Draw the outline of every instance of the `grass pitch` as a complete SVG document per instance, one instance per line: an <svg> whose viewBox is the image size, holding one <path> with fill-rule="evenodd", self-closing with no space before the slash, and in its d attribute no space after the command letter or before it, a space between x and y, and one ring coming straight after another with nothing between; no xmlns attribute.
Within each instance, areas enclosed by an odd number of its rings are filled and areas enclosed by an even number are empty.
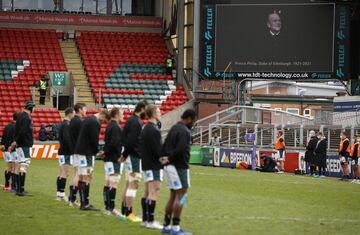
<svg viewBox="0 0 360 235"><path fill-rule="evenodd" d="M285 174L271 174L248 171L196 166L191 166L191 179L192 187L189 192L187 207L183 211L181 224L183 228L196 234L218 235L239 234L360 234L360 185L346 183L333 179L321 179ZM115 216L106 216L101 212L83 212L76 208L71 208L61 202L55 201L56 179L58 172L58 161L44 160L33 160L27 178L27 189L35 196L19 198L8 192L0 191L0 234L94 234L98 235L121 234L127 235L138 234L160 234L160 232L139 228L139 224L135 224L128 222L120 222ZM97 161L95 165L94 181L91 186L90 202L98 208L103 208L102 195L102 187L104 174L102 161ZM162 222L164 205L168 196L168 192L164 186L156 208L156 219ZM140 200L142 189L137 195L137 202L135 208L137 214L141 215ZM116 205L119 209L121 190L118 190ZM4 172L5 163L0 162L0 173ZM125 184L122 178L120 189ZM1 176L1 184L3 184L3 176Z"/></svg>

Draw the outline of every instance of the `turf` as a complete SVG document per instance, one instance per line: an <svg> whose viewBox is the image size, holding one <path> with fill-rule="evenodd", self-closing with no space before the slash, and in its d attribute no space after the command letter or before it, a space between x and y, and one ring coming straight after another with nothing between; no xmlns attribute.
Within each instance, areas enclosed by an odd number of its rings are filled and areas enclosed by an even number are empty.
<svg viewBox="0 0 360 235"><path fill-rule="evenodd" d="M183 228L197 234L219 235L238 234L358 234L360 230L360 185L346 183L331 179L321 179L285 174L270 174L248 171L196 166L191 167L191 177L192 187L189 193L187 207L183 212L182 221ZM99 212L82 212L75 208L71 208L63 203L54 200L55 190L55 181L58 171L57 161L45 160L33 160L27 180L27 189L35 196L20 198L8 192L0 191L0 234L7 234L117 234L160 234L160 232L139 228L139 225L128 222L121 222L113 216L106 216ZM91 203L102 209L102 186L104 173L102 163L97 160L94 177L94 181L91 187ZM168 193L164 186L158 202L156 214L157 219L162 221L164 207ZM4 171L5 163L0 163L0 172ZM140 215L140 205L139 201L135 208ZM143 192L138 192L139 199ZM121 187L125 184L122 180ZM119 199L116 206L120 205Z"/></svg>

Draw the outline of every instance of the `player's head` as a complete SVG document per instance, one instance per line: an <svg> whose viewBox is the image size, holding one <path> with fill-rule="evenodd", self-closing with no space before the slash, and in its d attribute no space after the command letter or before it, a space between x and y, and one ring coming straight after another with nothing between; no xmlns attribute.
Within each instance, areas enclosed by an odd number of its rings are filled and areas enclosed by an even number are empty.
<svg viewBox="0 0 360 235"><path fill-rule="evenodd" d="M268 17L267 26L270 31L271 32L275 34L281 33L280 32L282 24L280 15L278 13L274 12L268 15Z"/></svg>
<svg viewBox="0 0 360 235"><path fill-rule="evenodd" d="M158 122L160 121L161 115L160 109L156 106L152 104L151 104L147 106L145 112L146 116L150 119L153 119L157 121Z"/></svg>
<svg viewBox="0 0 360 235"><path fill-rule="evenodd" d="M87 111L86 104L82 103L77 103L74 105L74 109L77 116L78 114L80 117L84 117L85 116Z"/></svg>
<svg viewBox="0 0 360 235"><path fill-rule="evenodd" d="M347 138L347 134L345 132L341 132L340 134L340 138L343 139Z"/></svg>
<svg viewBox="0 0 360 235"><path fill-rule="evenodd" d="M74 117L75 113L73 108L71 107L69 107L65 109L64 113L66 118L70 120L71 119Z"/></svg>
<svg viewBox="0 0 360 235"><path fill-rule="evenodd" d="M13 115L13 120L15 123L19 114L19 112L14 112Z"/></svg>
<svg viewBox="0 0 360 235"><path fill-rule="evenodd" d="M360 135L355 135L354 138L356 142L360 142Z"/></svg>
<svg viewBox="0 0 360 235"><path fill-rule="evenodd" d="M191 109L187 109L186 112L185 110L181 117L182 121L188 128L192 128L195 123L196 119L196 115L195 111Z"/></svg>
<svg viewBox="0 0 360 235"><path fill-rule="evenodd" d="M134 110L134 113L139 116L140 116L140 118L144 119L145 117L145 110L148 104L146 100L142 100L138 102Z"/></svg>
<svg viewBox="0 0 360 235"><path fill-rule="evenodd" d="M33 112L33 108L35 107L35 103L33 101L29 100L25 102L25 107L23 108L31 113Z"/></svg>
<svg viewBox="0 0 360 235"><path fill-rule="evenodd" d="M312 129L309 133L310 138L311 137L315 136L315 131L313 130Z"/></svg>
<svg viewBox="0 0 360 235"><path fill-rule="evenodd" d="M120 109L116 107L115 107L111 109L110 114L111 119L117 121L115 122L119 122L122 118L122 113Z"/></svg>
<svg viewBox="0 0 360 235"><path fill-rule="evenodd" d="M283 131L281 130L279 131L278 132L278 136L282 136L283 135Z"/></svg>
<svg viewBox="0 0 360 235"><path fill-rule="evenodd" d="M98 120L100 123L104 123L108 122L111 118L109 111L107 109L103 109L97 114L99 115L96 115Z"/></svg>

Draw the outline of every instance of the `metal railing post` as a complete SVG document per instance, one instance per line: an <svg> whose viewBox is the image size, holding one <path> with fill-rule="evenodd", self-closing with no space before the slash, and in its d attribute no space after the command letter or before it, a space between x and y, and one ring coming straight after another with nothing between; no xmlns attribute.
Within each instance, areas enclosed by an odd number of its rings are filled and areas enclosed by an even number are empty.
<svg viewBox="0 0 360 235"><path fill-rule="evenodd" d="M202 146L203 142L203 128L204 127L200 126L200 146Z"/></svg>
<svg viewBox="0 0 360 235"><path fill-rule="evenodd" d="M301 147L304 146L303 139L304 141L304 128L303 124L301 125L300 126L300 139L299 144Z"/></svg>
<svg viewBox="0 0 360 235"><path fill-rule="evenodd" d="M240 141L240 134L239 125L237 125L236 128L236 143L237 147L239 147Z"/></svg>
<svg viewBox="0 0 360 235"><path fill-rule="evenodd" d="M208 144L209 146L212 139L212 131L213 125L210 124L209 126L208 137Z"/></svg>
<svg viewBox="0 0 360 235"><path fill-rule="evenodd" d="M59 109L59 90L56 90L56 108Z"/></svg>
<svg viewBox="0 0 360 235"><path fill-rule="evenodd" d="M231 136L231 131L229 127L228 129L228 145L230 148Z"/></svg>

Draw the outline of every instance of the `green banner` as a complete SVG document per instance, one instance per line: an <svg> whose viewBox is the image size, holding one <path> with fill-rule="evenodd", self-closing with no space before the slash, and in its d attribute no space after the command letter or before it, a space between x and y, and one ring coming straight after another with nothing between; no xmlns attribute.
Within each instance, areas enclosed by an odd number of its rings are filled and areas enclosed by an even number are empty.
<svg viewBox="0 0 360 235"><path fill-rule="evenodd" d="M53 86L64 86L66 85L66 81L67 75L66 73L56 72L54 72L53 75L52 82Z"/></svg>
<svg viewBox="0 0 360 235"><path fill-rule="evenodd" d="M190 164L202 164L203 158L201 151L201 147L199 146L193 146L191 147L190 158Z"/></svg>

